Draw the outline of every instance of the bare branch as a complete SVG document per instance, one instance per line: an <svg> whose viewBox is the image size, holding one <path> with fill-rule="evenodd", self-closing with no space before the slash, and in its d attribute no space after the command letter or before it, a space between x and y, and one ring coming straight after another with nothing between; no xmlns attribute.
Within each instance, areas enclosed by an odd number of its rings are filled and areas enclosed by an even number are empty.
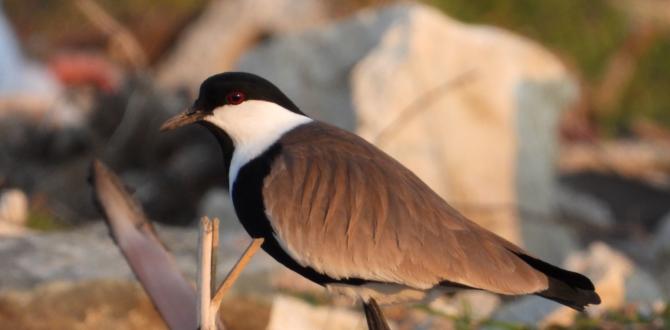
<svg viewBox="0 0 670 330"><path fill-rule="evenodd" d="M201 218L199 236L199 252L198 257L199 263L197 282L199 297L197 309L199 318L199 329L204 330L216 330L215 326L213 322L213 318L211 314L210 304L212 291L212 253L213 231L213 221L206 217Z"/></svg>
<svg viewBox="0 0 670 330"><path fill-rule="evenodd" d="M192 285L186 280L177 267L171 255L160 241L155 232L150 222L143 213L139 204L125 190L119 178L100 161L94 159L91 172L91 183L94 189L94 195L100 209L104 215L112 236L128 263L168 326L173 329L193 329L197 328L196 305L196 294Z"/></svg>

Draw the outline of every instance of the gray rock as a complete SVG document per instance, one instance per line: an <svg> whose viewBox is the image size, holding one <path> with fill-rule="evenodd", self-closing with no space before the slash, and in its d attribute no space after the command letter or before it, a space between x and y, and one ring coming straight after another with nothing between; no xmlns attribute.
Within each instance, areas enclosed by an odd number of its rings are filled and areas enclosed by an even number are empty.
<svg viewBox="0 0 670 330"><path fill-rule="evenodd" d="M351 92L351 69L378 44L382 36L406 8L394 6L380 11L366 11L340 23L307 31L303 33L282 35L249 51L240 59L237 68L242 71L249 71L260 75L274 82L309 115L348 130L355 130L357 126L357 118Z"/></svg>
<svg viewBox="0 0 670 330"><path fill-rule="evenodd" d="M561 305L549 300L540 297L532 296L526 296L509 303L503 305L492 317L493 320L502 322L521 323L531 325L537 325L539 324L557 310Z"/></svg>
<svg viewBox="0 0 670 330"><path fill-rule="evenodd" d="M533 42L496 28L459 23L426 6L415 4L401 4L363 12L337 24L306 32L277 37L245 54L238 65L238 69L259 74L275 82L308 114L359 134L376 144L410 168L436 191L471 218L512 241L520 242L519 218L523 216L521 209L532 208L551 215L553 210L554 157L556 153L555 130L559 113L575 95L575 84L559 61L551 54ZM421 105L407 118L407 111L419 101ZM482 52L487 54L487 61L480 61Z"/></svg>
<svg viewBox="0 0 670 330"><path fill-rule="evenodd" d="M630 303L637 305L642 312L655 308L657 302L663 298L660 287L652 277L641 269L636 268L635 264L624 255L601 242L597 242L590 245L586 251L575 252L567 258L564 268L584 274L592 280L602 301L600 305L587 307L586 312L597 315L607 310L620 309ZM537 297L532 296L521 298L511 303L505 304L494 315L493 320L523 323L537 325L541 328L554 324L566 327L572 324L577 312L565 306Z"/></svg>
<svg viewBox="0 0 670 330"><path fill-rule="evenodd" d="M657 303L665 301L667 295L665 294L655 278L645 271L641 269L637 268L633 272L625 281L625 290L626 303L630 303L638 305L638 308L645 310L652 310Z"/></svg>
<svg viewBox="0 0 670 330"><path fill-rule="evenodd" d="M344 330L355 329L362 330L366 329L366 324L362 313L338 307L314 306L295 298L279 295L274 298L269 323L267 327L268 330L281 330L285 329L298 330L310 330L314 329L333 330Z"/></svg>
<svg viewBox="0 0 670 330"><path fill-rule="evenodd" d="M46 282L61 280L74 281L105 278L116 279L129 279L133 276L122 255L109 236L104 223L94 223L74 230L44 233L32 233L19 237L6 237L0 240L0 289L27 288ZM194 280L196 271L197 241L197 228L157 226L158 235L175 257L178 266L187 277ZM242 254L250 240L246 234L223 231L220 241L218 276L222 278ZM279 265L263 252L254 257L246 270L245 275L266 273ZM250 276L255 280L259 280L258 276ZM265 276L259 278L269 281Z"/></svg>

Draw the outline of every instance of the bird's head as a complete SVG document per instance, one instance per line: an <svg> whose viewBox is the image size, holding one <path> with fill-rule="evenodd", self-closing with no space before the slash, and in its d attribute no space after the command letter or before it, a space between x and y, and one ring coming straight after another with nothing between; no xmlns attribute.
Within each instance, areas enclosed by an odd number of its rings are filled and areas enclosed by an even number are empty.
<svg viewBox="0 0 670 330"><path fill-rule="evenodd" d="M287 127L309 120L288 97L269 81L256 75L240 72L226 72L209 77L201 84L198 98L189 109L167 120L161 127L161 131L168 131L194 123L200 123L212 129L220 129L230 137L235 145L246 143L256 143L256 140L285 131Z"/></svg>

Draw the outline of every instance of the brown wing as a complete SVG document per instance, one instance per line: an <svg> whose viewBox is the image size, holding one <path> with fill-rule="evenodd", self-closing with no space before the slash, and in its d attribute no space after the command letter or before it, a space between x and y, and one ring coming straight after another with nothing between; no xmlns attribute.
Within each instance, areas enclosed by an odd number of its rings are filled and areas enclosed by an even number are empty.
<svg viewBox="0 0 670 330"><path fill-rule="evenodd" d="M409 170L377 148L351 133L320 123L311 123L286 134L281 140L282 150L264 184L263 191L266 203L266 213L285 249L300 263L335 278L357 278L405 284L412 287L426 289L444 281L448 281L505 294L518 294L536 292L547 288L547 277L531 267L514 253L519 248L468 220L450 206Z"/></svg>

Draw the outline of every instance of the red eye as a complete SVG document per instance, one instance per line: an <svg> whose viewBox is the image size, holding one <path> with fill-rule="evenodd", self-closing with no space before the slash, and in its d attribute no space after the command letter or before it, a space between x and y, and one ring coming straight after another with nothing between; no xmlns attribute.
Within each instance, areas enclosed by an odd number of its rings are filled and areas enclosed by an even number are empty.
<svg viewBox="0 0 670 330"><path fill-rule="evenodd" d="M236 105L241 103L245 101L246 100L246 96L243 92L239 91L235 91L228 93L226 96L226 102L227 104Z"/></svg>

